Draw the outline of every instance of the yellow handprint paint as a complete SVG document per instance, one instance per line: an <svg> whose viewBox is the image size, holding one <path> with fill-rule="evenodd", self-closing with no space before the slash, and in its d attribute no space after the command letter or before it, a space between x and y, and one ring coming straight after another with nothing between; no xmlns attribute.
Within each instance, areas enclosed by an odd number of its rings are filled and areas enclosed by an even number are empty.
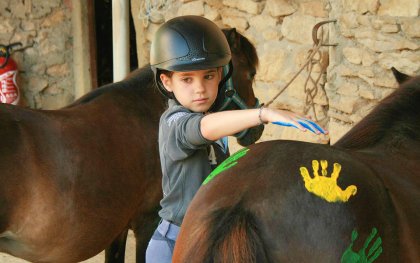
<svg viewBox="0 0 420 263"><path fill-rule="evenodd" d="M305 184L305 188L310 192L324 199L329 202L347 202L351 196L356 194L358 188L354 185L349 186L343 191L337 184L337 180L339 176L341 169L341 165L337 163L334 163L333 170L331 177L327 177L327 172L328 162L325 160L321 160L320 162L322 170L321 171L321 177L318 172L319 168L319 162L316 160L312 160L312 165L314 177L310 177L309 173L306 167L300 167L300 172L303 178Z"/></svg>

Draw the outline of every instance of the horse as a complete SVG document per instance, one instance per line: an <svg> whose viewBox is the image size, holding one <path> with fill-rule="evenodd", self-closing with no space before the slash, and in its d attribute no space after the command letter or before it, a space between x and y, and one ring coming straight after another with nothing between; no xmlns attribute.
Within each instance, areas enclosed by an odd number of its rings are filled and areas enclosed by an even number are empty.
<svg viewBox="0 0 420 263"><path fill-rule="evenodd" d="M240 150L231 156L211 173L193 199L185 216L175 247L173 262L203 263L298 262L341 262L345 263L366 262L420 262L420 76L401 83L399 88L386 98L369 114L332 146L295 141L279 140L258 143Z"/></svg>
<svg viewBox="0 0 420 263"><path fill-rule="evenodd" d="M5 104L0 104L0 136L2 140L0 152L0 251L33 262L78 262L89 258L106 249L106 262L124 262L125 244L128 228L132 229L136 238L137 262L143 262L147 244L159 220L157 212L162 195L160 163L158 153L158 124L160 116L167 106L167 102L154 86L154 76L149 65L135 71L122 81L109 84L94 90L67 106L57 110L36 110ZM258 60L255 48L244 36L232 29L224 31L231 48L233 68L232 81L236 91L224 94L228 101L226 109L238 108L231 97L243 98L243 104L253 108L258 102L254 95L252 88ZM240 137L239 144L254 143L261 135L263 127L256 127Z"/></svg>

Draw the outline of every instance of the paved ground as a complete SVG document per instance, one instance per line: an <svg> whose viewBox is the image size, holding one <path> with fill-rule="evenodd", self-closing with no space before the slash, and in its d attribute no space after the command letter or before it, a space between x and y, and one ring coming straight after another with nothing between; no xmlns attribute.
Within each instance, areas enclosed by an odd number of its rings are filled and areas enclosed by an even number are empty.
<svg viewBox="0 0 420 263"><path fill-rule="evenodd" d="M128 237L126 256L125 261L128 263L134 263L135 261L135 245L133 233L130 230ZM3 253L0 253L0 263L28 263L28 261L27 261L13 257ZM104 261L104 251L102 252L96 256L83 262L84 263L103 263Z"/></svg>

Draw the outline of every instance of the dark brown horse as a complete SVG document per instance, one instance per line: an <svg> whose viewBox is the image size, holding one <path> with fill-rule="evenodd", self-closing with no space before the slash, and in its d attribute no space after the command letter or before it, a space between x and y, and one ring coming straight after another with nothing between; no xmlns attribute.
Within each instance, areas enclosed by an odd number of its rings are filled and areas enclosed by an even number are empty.
<svg viewBox="0 0 420 263"><path fill-rule="evenodd" d="M157 147L158 121L167 104L154 86L152 70L146 67L135 72L126 80L105 86L93 91L69 106L59 110L33 110L4 104L0 104L0 137L2 141L0 149L0 251L34 262L77 262L92 257L107 247L106 262L123 262L127 229L132 228L135 234L137 243L137 262L144 262L144 254L149 240L159 220L157 213L161 196L161 175ZM255 49L246 39L234 30L224 30L231 46L234 66L233 83L238 93L250 108L258 103L252 90L253 79L258 61ZM242 144L252 143L259 138L263 128L258 126L241 139ZM227 108L237 107L231 102Z"/></svg>
<svg viewBox="0 0 420 263"><path fill-rule="evenodd" d="M215 169L195 196L187 212L175 248L173 262L203 263L212 262L222 263L277 262L343 262L347 263L366 262L420 262L420 76L406 82L396 91L384 100L365 118L333 146L291 141L273 141L256 144L237 152Z"/></svg>

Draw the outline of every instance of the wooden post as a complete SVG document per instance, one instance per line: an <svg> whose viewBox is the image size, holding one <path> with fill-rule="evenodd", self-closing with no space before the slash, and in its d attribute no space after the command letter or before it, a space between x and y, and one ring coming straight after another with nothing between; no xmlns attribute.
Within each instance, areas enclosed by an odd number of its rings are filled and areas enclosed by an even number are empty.
<svg viewBox="0 0 420 263"><path fill-rule="evenodd" d="M112 30L113 34L113 82L119 81L125 78L129 72L130 68L129 47L129 0L112 0L112 20L113 26Z"/></svg>
<svg viewBox="0 0 420 263"><path fill-rule="evenodd" d="M73 62L74 90L74 94L75 100L88 92L92 89L92 84L90 70L91 72L89 41L88 16L87 13L87 1L73 0L71 1L72 7L73 49L73 55L74 53Z"/></svg>

